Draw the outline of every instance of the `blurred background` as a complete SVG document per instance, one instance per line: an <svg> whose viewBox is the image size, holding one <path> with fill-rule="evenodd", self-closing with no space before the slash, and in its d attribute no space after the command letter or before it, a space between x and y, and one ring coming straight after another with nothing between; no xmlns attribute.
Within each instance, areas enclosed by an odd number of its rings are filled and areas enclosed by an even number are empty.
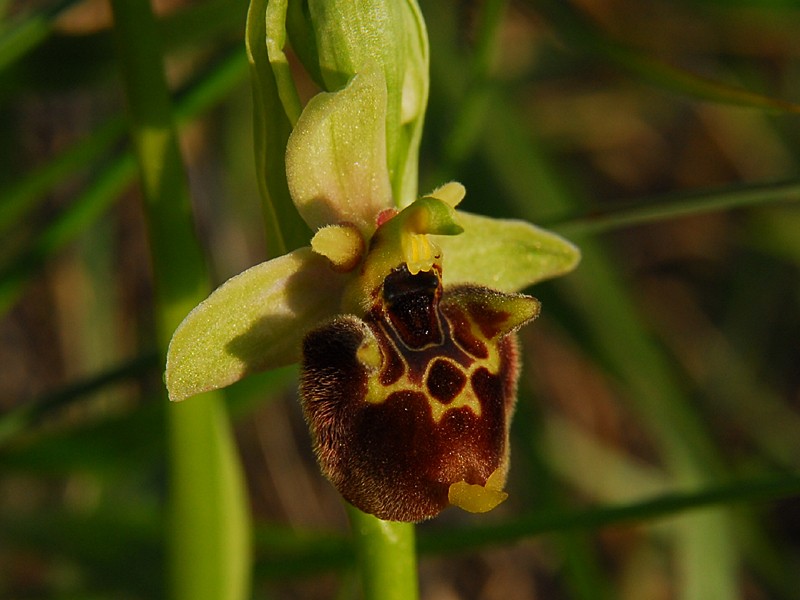
<svg viewBox="0 0 800 600"><path fill-rule="evenodd" d="M522 332L523 370L514 429L508 501L484 517L451 511L418 528L423 599L800 599L800 277L800 118L800 6L790 0L545 0L483 1L420 0L431 40L431 95L421 158L422 193L454 178L467 186L466 211L532 221L560 232L583 248L584 261L574 274L529 290L543 301L542 317ZM114 55L110 10L104 1L1 0L0 7L0 579L0 598L160 598L164 592L165 431L161 366L156 356L150 258L133 158L126 138L125 101ZM198 233L216 284L266 258L262 217L254 170L250 89L243 45L246 0L157 0L168 77L175 96ZM335 491L318 473L296 397L296 369L288 368L233 385L228 396L256 525L255 598L358 598L344 510ZM678 505L629 515L613 509L705 490L721 492L704 509L680 513Z"/></svg>

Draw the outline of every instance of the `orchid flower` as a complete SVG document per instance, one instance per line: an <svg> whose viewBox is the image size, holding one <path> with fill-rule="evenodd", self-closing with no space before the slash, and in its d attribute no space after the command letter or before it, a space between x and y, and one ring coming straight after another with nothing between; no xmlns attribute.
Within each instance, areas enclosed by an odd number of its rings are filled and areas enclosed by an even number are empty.
<svg viewBox="0 0 800 600"><path fill-rule="evenodd" d="M223 284L187 316L174 334L168 353L165 377L171 400L182 400L200 392L226 386L253 372L301 362L300 398L321 470L349 503L382 519L415 522L432 517L451 504L475 513L490 510L505 499L504 486L509 464L509 428L515 405L519 362L515 331L539 315L540 302L518 292L539 281L569 272L579 261L578 249L561 237L522 221L493 219L457 210L466 189L453 181L419 198L408 200L415 188L418 134L406 135L402 143L388 136L420 129L428 79L394 73L373 56L351 61L349 78L339 75L307 103L297 119L286 146L286 179L294 206L313 233L308 245L250 268ZM425 43L410 61L416 66L427 47Z"/></svg>

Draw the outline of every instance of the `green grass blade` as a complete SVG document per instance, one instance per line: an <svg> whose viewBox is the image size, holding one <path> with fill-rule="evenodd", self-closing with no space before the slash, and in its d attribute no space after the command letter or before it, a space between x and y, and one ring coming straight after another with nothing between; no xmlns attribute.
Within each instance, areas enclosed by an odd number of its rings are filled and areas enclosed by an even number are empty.
<svg viewBox="0 0 800 600"><path fill-rule="evenodd" d="M126 124L121 116L109 120L85 138L51 161L16 180L5 189L0 191L3 201L0 205L0 235L6 232L36 208L44 194L53 187L101 156L116 141L124 134Z"/></svg>
<svg viewBox="0 0 800 600"><path fill-rule="evenodd" d="M534 513L500 523L476 525L461 528L431 529L423 528L417 539L417 546L421 553L428 556L469 553L496 546L516 543L539 536L565 531L575 531L654 524L661 520L717 506L736 504L753 505L791 498L800 494L800 475L783 475L740 481L692 492L667 494L636 502L584 510L564 509ZM0 519L0 533L4 540L27 547L62 551L80 558L81 564L90 564L109 547L92 536L107 536L108 531L120 532L114 539L131 540L150 548L157 548L164 529L163 516L153 510L133 512L114 506L99 510L91 515L53 512L38 513L23 519L10 513ZM258 579L279 580L310 577L328 571L352 568L357 558L353 540L341 534L322 531L304 532L291 528L262 523L256 526L254 536L257 550L256 573ZM123 562L137 572L140 560L148 553L133 553Z"/></svg>
<svg viewBox="0 0 800 600"><path fill-rule="evenodd" d="M221 394L206 393L186 403L169 405L170 518L169 553L170 591L175 600L242 600L249 595L250 534L242 474ZM182 165L156 30L156 22L149 3L114 0L115 32L131 117L131 131L139 164L155 275L157 336L160 352L163 360L172 333L186 314L206 296L209 287L201 250L194 235L188 189Z"/></svg>
<svg viewBox="0 0 800 600"><path fill-rule="evenodd" d="M738 184L721 188L669 195L656 198L639 200L609 211L569 220L552 222L549 227L568 237L602 233L630 227L684 217L753 206L771 203L796 202L800 201L800 181L792 179L778 182L756 182L748 184Z"/></svg>
<svg viewBox="0 0 800 600"><path fill-rule="evenodd" d="M131 154L126 154L113 162L84 192L81 197L38 235L30 246L10 263L0 270L0 314L6 313L19 297L27 282L43 263L100 217L125 188L129 185L136 172L136 162Z"/></svg>
<svg viewBox="0 0 800 600"><path fill-rule="evenodd" d="M3 75L4 79L0 92L9 95L20 92L51 93L55 90L73 90L82 85L113 85L116 66L114 59L112 32L106 29L85 33L66 30L57 30L52 32L34 48L11 64ZM228 39L234 34L240 37L243 27L247 4L245 0L206 0L181 9L169 11L158 20L158 30L165 53L190 52L201 46L215 43L217 38Z"/></svg>
<svg viewBox="0 0 800 600"><path fill-rule="evenodd" d="M514 543L527 538L548 533L577 529L589 529L641 523L650 523L663 518L670 518L685 512L743 503L759 503L794 497L800 494L800 474L788 474L741 481L706 488L693 492L665 494L647 500L615 506L608 506L579 511L569 510L538 512L500 524L484 525L461 529L449 529L447 535L437 534L419 535L418 547L423 554L445 554L471 551L493 545ZM712 566L707 561L703 561L707 570Z"/></svg>
<svg viewBox="0 0 800 600"><path fill-rule="evenodd" d="M156 353L153 352L136 357L96 375L64 387L59 390L28 402L11 411L0 415L0 449L10 439L22 432L27 430L55 411L62 410L80 400L85 396L126 380L140 376L145 372L159 366Z"/></svg>
<svg viewBox="0 0 800 600"><path fill-rule="evenodd" d="M163 580L164 570L163 519L152 508L140 505L134 509L122 510L117 506L114 510L102 509L89 515L51 509L44 512L0 513L0 536L4 541L22 549L22 553L33 552L57 562L65 561L80 574L79 592L74 595L57 597L102 598L164 598ZM43 592L39 597L56 597ZM89 595L94 591L98 596Z"/></svg>
<svg viewBox="0 0 800 600"><path fill-rule="evenodd" d="M536 0L534 8L545 16L568 44L591 56L601 56L610 63L647 83L666 90L703 100L770 111L800 113L800 104L774 98L720 82L704 78L662 62L611 38L599 30L567 0Z"/></svg>
<svg viewBox="0 0 800 600"><path fill-rule="evenodd" d="M720 478L723 472L720 459L696 413L692 409L667 359L649 337L637 315L637 309L604 249L594 239L583 237L573 239L581 249L583 257L580 269L562 281L561 288L569 303L575 306L585 318L592 342L627 388L629 401L658 444L662 458L675 481L682 485L702 485ZM556 214L575 205L576 200L558 184L540 150L522 135L510 105L498 106L494 126L485 139L486 158L494 167L502 180L512 184L511 197L522 214L535 221L538 215ZM704 579L726 582L719 590L729 590L736 580L735 560L721 561L707 565L711 571L704 574ZM679 556L697 556L705 542L688 528L676 538L676 551ZM714 538L726 538L731 534L715 514L705 520L695 516L697 526ZM549 180L550 193L536 193L537 184L523 176L532 171ZM685 580L687 591L697 588L692 580ZM538 200L535 205L528 200L533 192Z"/></svg>
<svg viewBox="0 0 800 600"><path fill-rule="evenodd" d="M4 27L0 32L0 72L38 45L50 34L55 19L72 5L76 3L76 0L62 0L51 7L34 14L24 16L16 23Z"/></svg>
<svg viewBox="0 0 800 600"><path fill-rule="evenodd" d="M83 232L110 207L119 195L132 181L136 173L136 163L131 151L127 151L111 161L92 181L87 189L34 239L31 245L0 270L0 316L8 311L20 295L26 283L41 265L65 245ZM175 112L179 125L185 125L201 113L218 103L233 89L242 82L247 72L247 63L243 52L237 51L228 56L178 99ZM69 166L77 164L79 160L99 157L115 139L103 132L118 127L112 123L102 127L85 142L75 146L56 159L56 165L43 168L56 174L65 172ZM38 171L27 176L21 185L13 187L19 194L16 202L23 213L30 209L44 189L35 181Z"/></svg>

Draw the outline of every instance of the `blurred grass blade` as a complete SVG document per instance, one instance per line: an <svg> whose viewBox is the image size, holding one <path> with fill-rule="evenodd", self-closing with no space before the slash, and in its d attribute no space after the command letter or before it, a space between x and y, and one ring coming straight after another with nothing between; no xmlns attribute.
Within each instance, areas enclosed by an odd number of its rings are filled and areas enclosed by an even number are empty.
<svg viewBox="0 0 800 600"><path fill-rule="evenodd" d="M132 152L128 150L110 162L93 180L89 187L33 240L31 245L0 270L0 315L5 314L18 298L27 282L43 263L67 243L82 233L109 207L132 180L136 173L136 165ZM181 96L177 103L176 114L179 125L185 125L199 114L219 102L237 85L242 82L248 70L244 54L238 50L227 57ZM45 168L54 171L47 176L65 172L67 168L81 160L101 156L115 140L107 132L119 126L112 124L103 127L84 143L75 146L56 159L57 165ZM19 192L17 204L22 214L31 208L37 194L45 191L35 180L38 170L25 178L24 183L13 188Z"/></svg>
<svg viewBox="0 0 800 600"><path fill-rule="evenodd" d="M441 530L422 530L417 539L418 550L424 555L440 555L468 553L499 545L515 543L541 535L572 530L582 530L654 523L658 520L672 518L680 514L733 504L755 504L791 498L800 494L800 474L788 474L740 481L683 493L662 494L641 501L581 510L569 509L555 509L544 512L540 511L504 522ZM277 540L260 526L255 536L259 559L258 572L271 577L279 577L283 573L289 576L304 577L321 571L350 565L353 558L351 547L343 540L332 538L325 542L316 538L317 534L295 538L283 535Z"/></svg>
<svg viewBox="0 0 800 600"><path fill-rule="evenodd" d="M170 494L170 524L168 542L168 565L171 596L176 600L242 600L250 594L250 525L242 472L222 397L217 393L205 393L186 403L168 405L168 431ZM145 214L154 268L156 334L162 362L165 358L170 337L184 316L207 295L209 286L202 251L195 237L188 186L183 168L154 16L149 3L112 0L117 45L130 115L131 133L140 168Z"/></svg>
<svg viewBox="0 0 800 600"><path fill-rule="evenodd" d="M800 180L792 179L778 182L758 182L746 184L737 184L716 189L695 191L635 201L617 209L584 217L563 221L555 221L547 226L565 236L597 234L635 226L689 216L772 203L800 201Z"/></svg>
<svg viewBox="0 0 800 600"><path fill-rule="evenodd" d="M77 0L61 0L52 6L32 14L26 15L9 25L4 25L0 30L0 72L42 42L50 34L55 19L69 7L77 2Z"/></svg>
<svg viewBox="0 0 800 600"><path fill-rule="evenodd" d="M570 530L584 530L652 524L679 514L729 504L757 504L791 498L800 494L800 475L783 475L736 482L688 493L663 494L643 501L584 510L564 509L540 512L499 523L440 530L423 530L418 537L417 546L423 555L447 555L468 553L504 544L511 544L543 535ZM158 513L150 511L129 512L114 506L94 512L90 516L50 511L23 518L14 514L7 514L0 518L0 538L26 547L52 551L77 558L79 563L91 571L102 566L95 562L104 552L113 555L112 564L122 564L139 574L140 559L151 554L131 552L124 540L157 548L165 527ZM351 539L338 533L321 531L306 532L263 523L256 526L254 535L257 551L255 568L256 580L306 579L324 572L352 568L355 562L355 549ZM108 531L119 532L114 538L122 541L126 559L120 560L108 545ZM127 581L116 573L109 581ZM149 564L163 564L162 559Z"/></svg>
<svg viewBox="0 0 800 600"><path fill-rule="evenodd" d="M81 195L77 200L35 238L31 246L0 270L0 315L5 314L18 299L25 285L42 264L52 256L68 242L84 231L101 216L110 205L129 184L136 173L136 163L132 155L127 153L114 161Z"/></svg>
<svg viewBox="0 0 800 600"><path fill-rule="evenodd" d="M572 238L582 250L583 260L580 269L557 283L567 303L576 307L585 320L591 343L599 349L604 361L620 379L628 392L625 396L653 436L666 467L678 485L705 485L723 476L724 469L702 421L689 404L670 361L651 340L637 314L638 310L607 252L596 240L586 237ZM519 211L530 220L537 221L537 215L548 216L579 207L578 199L567 192L552 172L540 148L520 130L514 109L506 103L496 106L497 112L493 127L484 138L485 157L497 172L500 180L510 184L510 197ZM703 577L728 582L719 589L730 589L736 582L736 561L708 564L716 573L706 573ZM684 528L685 535L676 536L676 553L681 556L698 554L694 546L703 541ZM712 514L707 521L694 517L707 534L717 538L726 538L731 533L724 528L712 529L725 524ZM541 181L529 179L532 173L548 182L540 189ZM694 589L693 581L683 581L686 590ZM531 196L538 198L535 205L530 200Z"/></svg>
<svg viewBox="0 0 800 600"><path fill-rule="evenodd" d="M4 199L0 205L0 235L6 232L36 208L45 193L53 187L101 156L109 149L114 142L120 139L125 131L126 122L121 115L110 119L85 138L57 156L53 160L15 180L6 189L0 190L0 198Z"/></svg>
<svg viewBox="0 0 800 600"><path fill-rule="evenodd" d="M2 93L33 92L45 94L58 90L73 90L82 85L113 84L116 66L114 58L112 37L110 29L102 29L86 32L76 29L54 30L33 49L10 64L4 75ZM229 39L234 35L238 37L243 29L247 0L204 0L185 7L169 11L158 20L159 36L165 53L192 52L201 45L213 43L214 38Z"/></svg>
<svg viewBox="0 0 800 600"><path fill-rule="evenodd" d="M102 476L123 477L151 469L163 459L166 448L163 435L142 435L142 432L163 432L165 407L160 398L144 398L139 406L99 416L87 404L93 400L92 393L148 371L160 370L160 363L155 355L148 355L73 385L2 416L0 420L0 470L9 473L43 474L90 473ZM296 368L279 369L249 377L226 390L227 405L234 420L246 416L255 408L264 406L265 399L273 398L291 382L296 380ZM47 420L46 426L34 429L40 422Z"/></svg>
<svg viewBox="0 0 800 600"><path fill-rule="evenodd" d="M0 415L0 449L12 437L30 428L40 421L51 412L66 408L87 395L123 381L140 376L145 372L159 366L156 352L141 355L96 375L74 383L54 392L24 404L15 409Z"/></svg>
<svg viewBox="0 0 800 600"><path fill-rule="evenodd" d="M708 79L662 62L611 38L601 31L583 15L567 0L538 0L531 2L533 9L544 15L568 44L591 56L602 56L609 62L639 79L657 87L696 98L721 103L778 112L800 113L800 104L771 97L720 82Z"/></svg>
<svg viewBox="0 0 800 600"><path fill-rule="evenodd" d="M29 552L58 562L68 557L71 569L76 569L82 591L67 597L92 598L164 598L164 571L163 518L146 503L140 503L134 508L121 511L119 506L79 514L52 508L41 512L0 512L0 537L3 541L23 550L22 554ZM45 597L64 597L58 592L49 594Z"/></svg>
<svg viewBox="0 0 800 600"><path fill-rule="evenodd" d="M758 503L790 498L800 494L800 474L789 474L735 482L706 488L691 492L666 494L638 502L616 506L608 506L579 511L569 510L553 511L548 513L540 512L499 524L490 524L461 529L449 529L447 535L435 534L420 535L418 545L421 552L427 554L441 554L466 552L495 545L513 543L538 535L571 529L597 528L633 524L649 523L685 512L740 503ZM708 561L701 560L708 571L711 565Z"/></svg>
<svg viewBox="0 0 800 600"><path fill-rule="evenodd" d="M451 107L452 115L449 130L442 138L442 163L439 167L439 172L431 178L435 186L447 178L446 174L467 158L480 141L483 126L490 114L491 108L490 96L492 62L498 49L500 35L509 0L489 0L480 4L475 45L463 76L464 80L459 83L464 89L459 102ZM450 73L451 78L458 78L461 73ZM432 103L437 100L433 96Z"/></svg>
<svg viewBox="0 0 800 600"><path fill-rule="evenodd" d="M163 461L166 452L165 435L165 408L160 399L151 398L144 401L143 405L120 414L108 414L96 421L87 415L87 420L77 419L64 423L65 419L58 420L48 429L41 431L27 429L24 435L14 438L0 448L0 468L6 473L23 473L27 475L45 475L56 476L74 473L83 473L105 478L109 484L129 476L142 473Z"/></svg>

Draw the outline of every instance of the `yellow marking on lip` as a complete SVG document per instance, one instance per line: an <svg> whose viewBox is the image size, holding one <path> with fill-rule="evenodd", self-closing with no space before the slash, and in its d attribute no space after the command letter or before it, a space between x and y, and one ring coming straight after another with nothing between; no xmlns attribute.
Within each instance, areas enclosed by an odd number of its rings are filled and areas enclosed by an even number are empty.
<svg viewBox="0 0 800 600"><path fill-rule="evenodd" d="M356 357L359 362L372 371L380 369L383 361L382 355L377 341L373 338L365 338L359 347L356 352Z"/></svg>
<svg viewBox="0 0 800 600"><path fill-rule="evenodd" d="M368 377L367 392L364 401L370 404L381 404L387 400L389 396L396 392L401 392L405 391L423 394L430 408L434 423L438 424L448 411L465 407L471 410L476 417L480 418L482 414L481 402L471 387L471 375L478 367L485 366L483 361L476 361L468 371L453 361L448 361L455 365L464 373L467 380L462 391L449 403L444 403L432 397L425 387L425 383L433 360L426 365L425 372L422 378L422 385L417 385L409 379L407 367L404 374L395 382L389 385L381 384L377 375Z"/></svg>
<svg viewBox="0 0 800 600"><path fill-rule="evenodd" d="M431 409L432 417L437 425L448 411L464 407L470 409L477 418L480 418L482 412L480 402L467 384L464 391L460 394L448 404L443 403L430 396L430 393L425 392L426 399Z"/></svg>
<svg viewBox="0 0 800 600"><path fill-rule="evenodd" d="M388 318L384 316L376 326L375 334L385 343L390 344L404 365L404 372L398 380L386 386L380 382L379 373L384 357L377 344L373 347L360 347L357 356L368 369L375 368L375 372L367 377L367 391L364 401L370 404L382 404L395 392L411 392L423 394L430 408L433 421L438 424L448 411L466 407L479 419L482 414L481 402L472 388L471 377L478 368L485 368L493 375L498 375L502 360L499 348L499 341L487 339L473 319L469 319L469 326L472 334L486 345L489 357L482 359L473 358L451 338L452 326L445 315L440 312L440 318L437 322L445 342L453 345L474 360L468 369L456 361L447 360L465 374L466 381L462 390L450 403L444 403L431 396L427 389L426 382L435 357L428 361L419 384L411 380L409 374L411 367L407 358L408 353L423 351L431 346L416 350L411 349L406 346ZM448 323L447 332L442 325L442 318ZM422 238L427 236L416 236Z"/></svg>

